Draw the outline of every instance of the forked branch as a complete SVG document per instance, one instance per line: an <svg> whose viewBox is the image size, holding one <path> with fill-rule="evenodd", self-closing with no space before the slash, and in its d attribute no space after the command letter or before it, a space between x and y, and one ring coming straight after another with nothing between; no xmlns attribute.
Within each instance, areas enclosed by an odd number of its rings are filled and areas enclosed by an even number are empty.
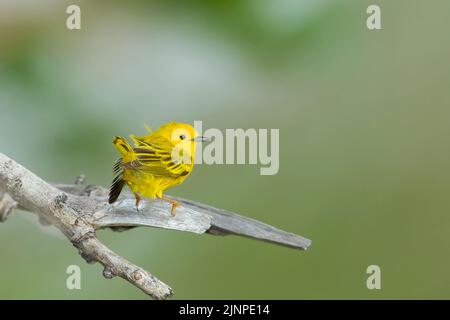
<svg viewBox="0 0 450 320"><path fill-rule="evenodd" d="M141 226L153 227L191 232L199 234L206 233L217 235L233 234L270 242L298 249L307 249L311 241L300 236L283 231L261 222L203 204L188 200L171 197L181 203L175 217L170 214L171 206L163 200L142 201L139 212L135 210L133 195L127 193L113 205L107 203L108 190L101 187L84 185L81 175L73 185L47 183L22 166L0 152L0 222L4 221L14 208L30 211L39 215L40 221L55 225L71 242L79 251L81 256L89 263L100 262L104 267L103 275L107 278L118 276L128 281L156 299L165 299L174 293L171 288L148 272L124 259L102 244L95 236L96 230L104 228L119 228Z"/></svg>

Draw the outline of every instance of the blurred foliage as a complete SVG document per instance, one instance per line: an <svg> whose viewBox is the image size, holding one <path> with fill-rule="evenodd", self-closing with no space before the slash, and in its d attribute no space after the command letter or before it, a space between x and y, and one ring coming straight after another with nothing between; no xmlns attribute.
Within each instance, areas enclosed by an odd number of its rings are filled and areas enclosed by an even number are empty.
<svg viewBox="0 0 450 320"><path fill-rule="evenodd" d="M335 298L449 298L449 223L449 121L450 45L447 40L449 1L377 1L382 9L382 31L368 31L365 26L366 10L371 1L284 0L280 1L78 1L82 9L82 31L67 31L65 8L74 2L48 0L39 2L9 1L0 2L0 150L49 181L70 182L82 172L90 183L108 185L112 177L111 166L117 156L111 144L112 136L144 133L144 122L155 127L172 120L190 122L203 119L205 128L280 128L280 173L274 176L260 176L258 166L197 166L191 178L169 193L226 208L313 239L313 246L306 253L235 237L213 237L142 228L122 233L100 232L101 239L120 254L148 269L175 288L177 298L267 298L284 299ZM121 279L103 280L100 265L86 265L68 242L53 229L38 226L35 216L19 211L0 226L0 298L147 298ZM366 288L366 267L372 263L382 267L382 291L371 291ZM67 265L78 264L82 270L82 290L68 291L65 286Z"/></svg>

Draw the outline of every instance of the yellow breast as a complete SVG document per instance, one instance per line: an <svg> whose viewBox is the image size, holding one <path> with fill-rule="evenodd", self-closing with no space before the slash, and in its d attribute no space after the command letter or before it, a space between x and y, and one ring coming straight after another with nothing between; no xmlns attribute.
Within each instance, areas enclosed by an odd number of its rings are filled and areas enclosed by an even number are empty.
<svg viewBox="0 0 450 320"><path fill-rule="evenodd" d="M143 197L157 198L155 197L161 198L164 191L169 188L178 185L186 179L188 175L181 177L167 177L157 176L147 173L139 171L133 170L124 170L123 178L127 185L128 185L132 192L136 193Z"/></svg>

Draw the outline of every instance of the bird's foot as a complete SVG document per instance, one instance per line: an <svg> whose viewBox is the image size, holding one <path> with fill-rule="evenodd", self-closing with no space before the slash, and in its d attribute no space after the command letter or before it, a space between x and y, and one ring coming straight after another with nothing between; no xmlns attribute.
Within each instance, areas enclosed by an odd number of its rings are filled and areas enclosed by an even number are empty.
<svg viewBox="0 0 450 320"><path fill-rule="evenodd" d="M177 208L179 204L180 203L176 201L165 197L164 196L160 198L170 203L171 205L172 203L171 214L173 216L177 215L176 214L176 208Z"/></svg>
<svg viewBox="0 0 450 320"><path fill-rule="evenodd" d="M174 216L176 215L176 209L178 205L178 202L173 202L175 203L172 203L171 215Z"/></svg>
<svg viewBox="0 0 450 320"><path fill-rule="evenodd" d="M140 201L141 199L139 195L135 194L136 202L135 207L136 205L136 211L138 212L140 211L139 208Z"/></svg>

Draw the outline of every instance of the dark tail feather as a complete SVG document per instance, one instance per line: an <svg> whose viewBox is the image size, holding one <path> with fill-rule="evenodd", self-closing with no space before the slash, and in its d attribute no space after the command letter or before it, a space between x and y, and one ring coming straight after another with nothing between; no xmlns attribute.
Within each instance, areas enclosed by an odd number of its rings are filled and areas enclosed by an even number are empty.
<svg viewBox="0 0 450 320"><path fill-rule="evenodd" d="M118 159L117 159L113 166L113 173L116 174L120 174L122 171L122 159L120 158Z"/></svg>
<svg viewBox="0 0 450 320"><path fill-rule="evenodd" d="M113 172L117 175L113 181L113 182L110 189L109 196L109 203L111 204L115 202L118 198L125 184L125 183L122 177L123 172L122 167L122 162L120 158L116 161L116 162L113 167Z"/></svg>
<svg viewBox="0 0 450 320"><path fill-rule="evenodd" d="M114 180L111 186L109 194L109 203L111 204L115 202L118 198L120 194L123 187L124 187L125 183L121 176L117 176Z"/></svg>

